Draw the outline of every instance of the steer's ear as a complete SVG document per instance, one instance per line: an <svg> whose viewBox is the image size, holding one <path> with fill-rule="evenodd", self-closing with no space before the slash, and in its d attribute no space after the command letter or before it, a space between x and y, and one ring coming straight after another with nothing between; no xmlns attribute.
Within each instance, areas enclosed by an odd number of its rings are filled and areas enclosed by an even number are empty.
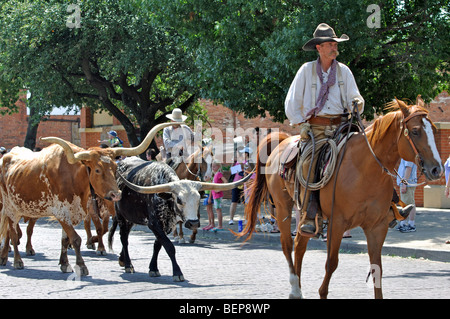
<svg viewBox="0 0 450 319"><path fill-rule="evenodd" d="M172 193L163 192L161 193L157 193L158 196L165 200L168 200L173 198Z"/></svg>

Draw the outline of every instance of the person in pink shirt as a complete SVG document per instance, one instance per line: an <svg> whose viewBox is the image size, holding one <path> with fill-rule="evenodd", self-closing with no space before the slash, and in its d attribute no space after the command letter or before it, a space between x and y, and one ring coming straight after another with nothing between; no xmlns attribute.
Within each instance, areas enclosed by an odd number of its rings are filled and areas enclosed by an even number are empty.
<svg viewBox="0 0 450 319"><path fill-rule="evenodd" d="M222 213L222 204L223 192L221 191L217 192L217 191L212 190L212 194L213 198L214 201L213 206L216 210L216 211L218 218L218 227L213 228L213 231L221 231L223 230L222 221L223 220ZM221 168L222 166L219 162L215 162L212 164L212 168L214 175L213 182L216 183L226 183L228 182L221 172Z"/></svg>

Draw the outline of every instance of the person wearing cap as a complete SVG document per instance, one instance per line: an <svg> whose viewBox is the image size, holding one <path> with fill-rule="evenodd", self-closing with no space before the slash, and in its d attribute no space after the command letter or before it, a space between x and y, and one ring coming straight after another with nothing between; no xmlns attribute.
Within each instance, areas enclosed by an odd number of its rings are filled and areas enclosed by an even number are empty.
<svg viewBox="0 0 450 319"><path fill-rule="evenodd" d="M359 91L353 75L349 67L337 61L338 51L338 44L349 40L348 36L344 34L339 38L328 24L322 23L314 30L313 37L302 48L306 51L317 51L318 55L317 60L303 64L298 71L290 87L285 100L285 113L292 126L298 125L302 143L308 142L310 138L309 133L313 134L316 142L324 138L331 137L342 121L347 121L348 117L342 118L344 113L351 113L353 102L356 102L359 114L364 110L364 100ZM300 229L302 235L311 236L316 232L315 219L316 214L321 213L318 201L318 192L307 192L301 212L306 215ZM311 161L305 160L302 167L303 175L306 179ZM311 174L308 182L313 182L316 162L318 156L314 156L314 161L311 165ZM303 200L303 193L299 199ZM316 154L320 151L316 149Z"/></svg>
<svg viewBox="0 0 450 319"><path fill-rule="evenodd" d="M111 147L123 147L123 143L121 139L118 136L117 132L113 130L112 130L107 133L109 139L105 140L98 140L99 143L103 143L107 144Z"/></svg>
<svg viewBox="0 0 450 319"><path fill-rule="evenodd" d="M163 133L163 142L166 152L167 158L173 157L184 156L188 156L187 152L190 148L194 139L194 133L188 126L183 124L184 125L171 126L164 128ZM165 116L174 122L184 122L187 118L187 116L183 115L181 109L175 108L171 114Z"/></svg>

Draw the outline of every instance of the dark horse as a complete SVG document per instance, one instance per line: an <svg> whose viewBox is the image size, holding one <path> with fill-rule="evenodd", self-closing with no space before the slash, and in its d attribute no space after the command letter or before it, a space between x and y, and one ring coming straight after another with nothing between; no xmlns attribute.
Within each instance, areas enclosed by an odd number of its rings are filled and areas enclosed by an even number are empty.
<svg viewBox="0 0 450 319"><path fill-rule="evenodd" d="M375 298L382 298L381 277L381 251L388 229L389 222L393 220L393 214L389 209L392 197L393 177L386 171L393 172L396 165L401 158L418 164L427 179L436 180L442 175L443 167L434 139L434 125L428 117L428 111L423 108L424 102L418 97L417 105L409 106L397 99L390 104L393 111L378 119L366 129L367 141L362 133L356 133L349 139L340 169L335 171L329 183L320 190L320 204L324 217L329 220L328 230L326 274L319 291L320 298L327 298L330 278L338 265L338 257L342 236L345 231L360 226L366 235L368 250L374 283ZM256 177L249 201L245 211L247 222L246 227L240 235L250 237L256 225L258 212L269 191L272 197L277 210L277 220L281 235L280 239L283 251L289 266L290 275L289 280L292 288L290 298L302 298L300 277L303 257L306 250L309 238L301 236L298 231L295 239L294 262L292 258L293 242L291 236L291 213L294 202L294 184L282 178L278 173L279 157L287 145L297 137L291 137L284 133L272 133L261 144L258 149L258 159L256 167ZM267 150L272 150L265 163L261 161L261 153ZM334 206L332 209L334 179L337 178L334 198ZM374 157L368 147L368 142L373 150L380 163ZM381 165L388 171L381 169Z"/></svg>
<svg viewBox="0 0 450 319"><path fill-rule="evenodd" d="M199 148L196 152L192 153L184 162L181 157L177 158L180 161L170 159L167 163L173 168L180 179L185 179L189 180L206 182L212 174L212 161L213 159L212 146ZM181 221L177 223L179 231L175 227L173 234L174 238L176 238L180 244L185 242L182 223ZM198 230L199 229L193 229L190 237L189 242L194 244Z"/></svg>

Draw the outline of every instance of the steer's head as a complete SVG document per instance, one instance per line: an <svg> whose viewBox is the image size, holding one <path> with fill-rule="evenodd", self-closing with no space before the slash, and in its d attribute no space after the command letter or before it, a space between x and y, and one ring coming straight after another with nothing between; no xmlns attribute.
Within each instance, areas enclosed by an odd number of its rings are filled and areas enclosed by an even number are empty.
<svg viewBox="0 0 450 319"><path fill-rule="evenodd" d="M171 193L177 210L182 213L186 221L185 227L189 229L197 229L200 225L198 217L198 210L200 199L200 195L198 191L198 187L196 183L188 180L179 180L171 185Z"/></svg>
<svg viewBox="0 0 450 319"><path fill-rule="evenodd" d="M241 185L249 180L251 176L251 173L245 178L233 183L227 183L219 184L202 182L185 180L179 180L163 184L151 186L140 186L130 182L118 171L118 175L122 179L126 186L135 191L143 194L166 193L171 193L175 203L177 211L181 209L186 220L185 228L194 229L199 228L199 222L197 213L199 205L200 197L199 191L208 190L222 191L232 189Z"/></svg>
<svg viewBox="0 0 450 319"><path fill-rule="evenodd" d="M51 137L41 138L41 140L50 143L54 143L60 145L63 149L69 164L79 165L84 164L89 181L97 195L108 200L117 201L121 199L121 192L118 188L115 176L117 165L114 159L119 156L133 156L141 154L147 149L157 132L168 126L179 125L185 123L164 123L155 126L147 135L140 145L132 148L109 148L103 149L96 147L84 150L62 139L55 137Z"/></svg>

